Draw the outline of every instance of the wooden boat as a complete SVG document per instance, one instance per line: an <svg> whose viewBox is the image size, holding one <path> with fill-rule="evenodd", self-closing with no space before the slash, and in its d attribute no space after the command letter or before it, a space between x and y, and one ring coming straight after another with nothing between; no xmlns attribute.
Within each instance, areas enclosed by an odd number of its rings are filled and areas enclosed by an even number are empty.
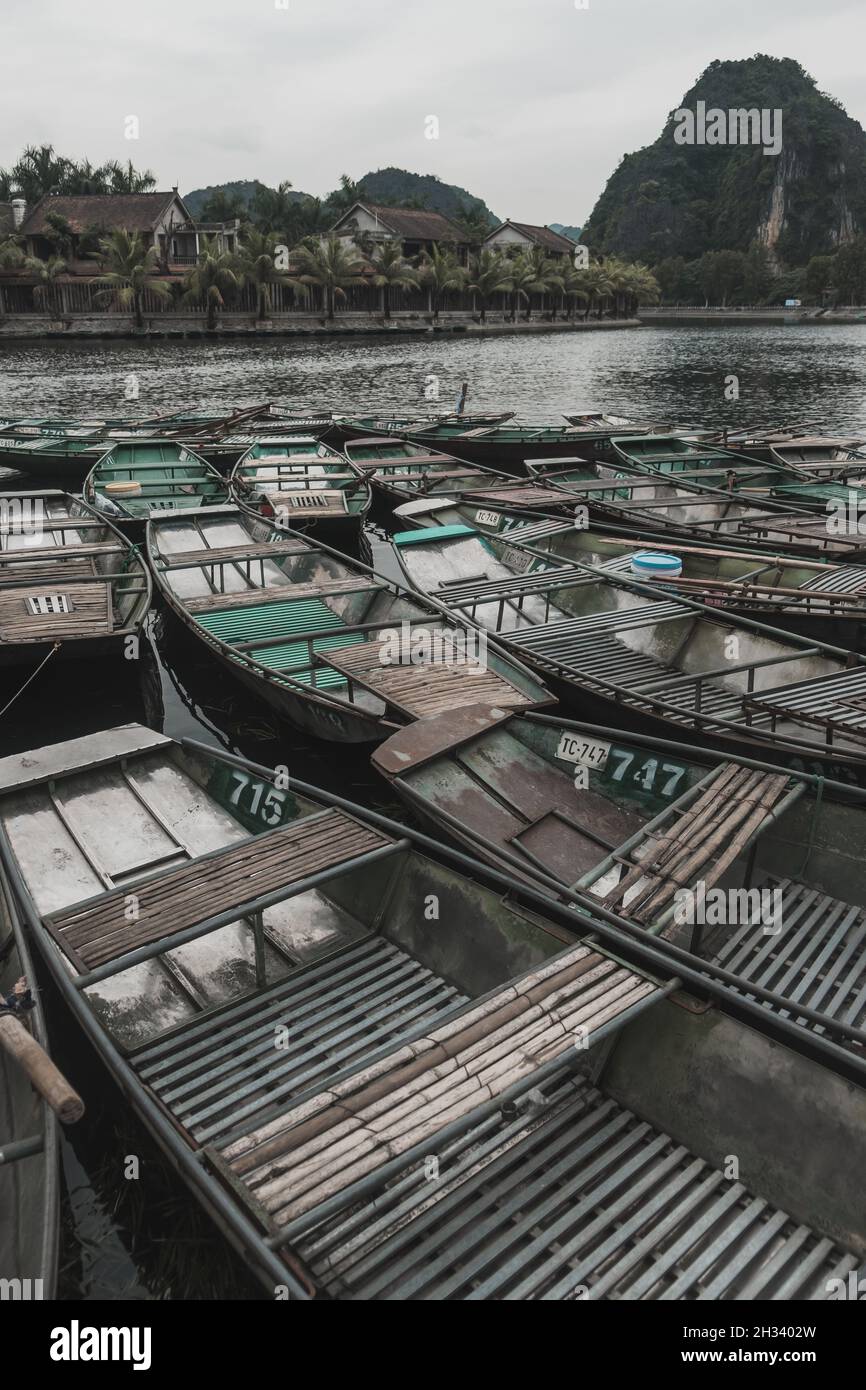
<svg viewBox="0 0 866 1390"><path fill-rule="evenodd" d="M406 432L409 439L417 445L435 449L445 449L461 460L515 474L525 474L527 460L539 456L550 457L561 456L570 457L583 451L589 459L594 456L592 433L579 426L565 425L538 426L507 424L473 428L467 431L450 422L442 422L422 430L413 429Z"/></svg>
<svg viewBox="0 0 866 1390"><path fill-rule="evenodd" d="M352 467L368 477L373 487L389 505L396 505L421 496L450 495L470 486L478 490L503 484L503 475L464 464L449 455L437 451L425 453L405 441L391 437L378 438L370 436L347 441L343 447L343 455Z"/></svg>
<svg viewBox="0 0 866 1390"><path fill-rule="evenodd" d="M371 761L418 819L504 871L536 881L557 896L563 887L593 898L647 934L663 938L813 1012L796 1015L798 1026L808 1029L842 1021L853 1030L839 1040L855 1049L866 1023L866 898L859 863L850 851L866 838L866 792L753 760L713 759L686 745L542 714L522 715L481 705L423 720L398 732L376 749ZM715 889L751 894L706 913Z"/></svg>
<svg viewBox="0 0 866 1390"><path fill-rule="evenodd" d="M640 474L617 468L615 475L602 476L603 465L569 462L560 470L554 461L545 461L533 466L533 475L549 487L561 488L573 495L575 506L585 509L582 524L599 523L664 541L678 538L703 544L730 544L740 548L774 551L829 561L863 563L866 558L866 527L861 535L856 527L827 527L826 497L818 504L824 515L816 514L815 496L801 496L801 489L776 489L773 495L762 491L753 501L748 488L736 492L710 487L674 474ZM844 507L850 499L847 492L833 494L833 500ZM507 524L507 518L496 527L502 530Z"/></svg>
<svg viewBox="0 0 866 1390"><path fill-rule="evenodd" d="M427 416L420 414L399 414L364 416L334 415L327 431L327 441L336 447L342 445L349 440L366 436L381 437L406 435L412 430L430 428L442 422L448 423L457 432L500 424L512 418L513 412L482 414L435 414Z"/></svg>
<svg viewBox="0 0 866 1390"><path fill-rule="evenodd" d="M236 465L231 475L230 488L233 499L281 525L303 531L313 528L318 536L330 538L336 544L355 535L370 509L372 497L370 482L338 453L310 435L291 434L281 438L270 438L253 443Z"/></svg>
<svg viewBox="0 0 866 1390"><path fill-rule="evenodd" d="M30 436L18 434L0 437L0 466L48 480L62 480L70 485L80 483L94 466L105 458L110 448L109 442L91 436L62 438L55 436Z"/></svg>
<svg viewBox="0 0 866 1390"><path fill-rule="evenodd" d="M5 1298L54 1299L56 1291L59 1232L60 1189L58 1120L50 1105L41 1097L16 1059L0 1044L0 1267L14 1292L4 1293ZM23 978L30 984L34 1006L26 1016L31 1035L44 1050L48 1050L46 1023L26 938L5 886L0 891L0 1000L12 995L18 981Z"/></svg>
<svg viewBox="0 0 866 1390"><path fill-rule="evenodd" d="M769 453L772 460L787 468L794 468L813 477L822 478L844 479L861 475L866 469L866 454L863 450L864 440L857 438L837 438L822 436L796 436L769 443Z"/></svg>
<svg viewBox="0 0 866 1390"><path fill-rule="evenodd" d="M866 1062L837 1041L846 1028L831 1019L824 1037L728 987L715 964L674 961L674 947L554 901L528 884L442 848L414 831L232 756L131 726L0 761L0 851L3 881L18 901L60 992L130 1103L204 1207L273 1297L410 1300L823 1297L861 1263L866 1243L848 1202L865 1163L861 1079ZM760 1095L772 1070L772 1106L742 1105L743 1088ZM725 1154L739 1156L738 1183L725 1176ZM704 1096L700 1107L683 1101L686 1083Z"/></svg>
<svg viewBox="0 0 866 1390"><path fill-rule="evenodd" d="M219 474L184 444L160 439L143 440L137 439L117 443L90 471L84 485L84 498L119 521L133 525L139 532L152 512L180 512L210 504L219 505L227 499L227 489Z"/></svg>
<svg viewBox="0 0 866 1390"><path fill-rule="evenodd" d="M666 541L663 546L640 544L634 535L621 535L608 528L576 528L571 521L532 522L512 514L495 547L486 540L487 528L472 525L475 507L464 503L444 513L434 513L434 523L426 529L414 528L391 536L394 553L409 582L427 592L438 593L439 584L470 577L505 578L510 574L540 573L553 564L576 563L620 569L641 579L639 556L667 557L680 562L680 574L657 577L666 594L680 593L727 612L756 617L794 633L857 650L863 645L866 617L866 566L808 562L766 552L739 551L723 546L689 546Z"/></svg>
<svg viewBox="0 0 866 1390"><path fill-rule="evenodd" d="M643 434L612 437L611 444L617 460L642 472L659 472L665 474L676 474L686 480L702 481L729 488L769 488L781 481L797 481L796 470L786 465L774 462L764 463L715 445L688 439L678 435Z"/></svg>
<svg viewBox="0 0 866 1390"><path fill-rule="evenodd" d="M7 492L0 496L0 666L36 663L54 657L83 659L125 653L138 640L151 602L151 576L140 554L107 518L82 501L60 490Z"/></svg>
<svg viewBox="0 0 866 1390"><path fill-rule="evenodd" d="M226 667L297 727L319 737L350 743L381 739L402 723L437 708L450 708L471 701L483 687L506 705L534 706L551 702L545 687L524 665L490 647L483 651L477 631L428 600L412 594L343 555L235 507L213 507L172 517L153 517L148 525L147 550L158 588L172 610Z"/></svg>
<svg viewBox="0 0 866 1390"><path fill-rule="evenodd" d="M636 726L661 737L683 736L720 751L802 766L838 780L866 786L866 656L787 633L744 616L736 617L661 584L645 584L629 576L630 557L622 554L594 566L567 559L557 564L535 560L515 574L509 537L485 536L482 550L476 538L432 539L426 554L420 532L410 530L395 542L404 567L420 590L444 602L451 611L485 627L506 648L538 672L558 697L601 723ZM458 544L465 550L458 569ZM479 574L482 554L489 560Z"/></svg>

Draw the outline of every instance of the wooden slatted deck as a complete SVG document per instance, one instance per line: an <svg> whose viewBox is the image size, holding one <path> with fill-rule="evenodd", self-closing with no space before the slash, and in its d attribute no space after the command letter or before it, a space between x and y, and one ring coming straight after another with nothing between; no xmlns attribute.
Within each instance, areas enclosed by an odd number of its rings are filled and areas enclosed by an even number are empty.
<svg viewBox="0 0 866 1390"><path fill-rule="evenodd" d="M208 568L225 564L242 564L252 561L266 560L307 551L309 547L300 541L285 539L280 541L255 543L243 546L233 545L222 547L203 547L186 551L168 552L159 552L158 561L161 570L202 567Z"/></svg>
<svg viewBox="0 0 866 1390"><path fill-rule="evenodd" d="M228 610L238 608L344 595L382 589L384 584L360 574L353 579L280 585L264 588L258 587L235 593L218 593L184 600L184 607L191 613Z"/></svg>
<svg viewBox="0 0 866 1390"><path fill-rule="evenodd" d="M317 654L318 663L335 669L413 719L470 704L487 703L516 707L531 707L534 701L503 677L484 667L474 658L462 659L458 647L453 664L428 660L418 664L382 664L383 647L379 642L370 641Z"/></svg>
<svg viewBox="0 0 866 1390"><path fill-rule="evenodd" d="M757 1300L827 1299L830 1278L844 1278L861 1263L852 1252L812 1231L594 1088L587 1079L563 1072L515 1116L491 1116L438 1152L438 1180L430 1183L423 1163L416 1162L354 1206L348 1206L301 1235L293 1247L319 1287L335 1298L384 1301Z"/></svg>
<svg viewBox="0 0 866 1390"><path fill-rule="evenodd" d="M800 722L832 731L837 731L858 742L866 742L866 666L858 666L854 669L841 671L749 696L743 701L746 709L771 718L774 725L778 718Z"/></svg>
<svg viewBox="0 0 866 1390"><path fill-rule="evenodd" d="M209 854L135 885L137 904L135 920L128 920L129 885L46 917L46 924L72 963L82 973L141 947L196 925L234 907L243 917L243 906L269 893L393 843L390 838L337 810L332 809Z"/></svg>
<svg viewBox="0 0 866 1390"><path fill-rule="evenodd" d="M795 1005L799 1003L855 1027L866 1027L866 908L839 900L797 881L769 878L760 885L760 891L778 893L778 913L771 932L767 930L766 916L759 910L730 935L714 959L746 980L784 995ZM793 1006L788 1015L807 1027L823 1031L819 1025L798 1018Z"/></svg>
<svg viewBox="0 0 866 1390"><path fill-rule="evenodd" d="M16 643L77 637L110 635L114 629L112 590L109 580L73 584L67 593L64 589L64 575L59 575L51 583L0 591L0 642ZM71 611L67 613L50 612L35 614L30 611L29 599L49 599L64 593Z"/></svg>
<svg viewBox="0 0 866 1390"><path fill-rule="evenodd" d="M263 1218L277 1229L351 1186L355 1181L489 1101L546 1063L585 1045L605 1022L625 1018L636 1004L661 991L656 983L580 943L425 1035L389 1053L379 1061L219 1149L214 1158L244 1185Z"/></svg>
<svg viewBox="0 0 866 1390"><path fill-rule="evenodd" d="M328 1083L340 1070L358 1065L413 1028L423 1028L466 1000L457 990L393 944L365 933L360 939L297 971L271 988L184 1026L170 1037L144 1047L130 1058L137 1072L194 1143L225 1143L240 1130L261 1124L298 1097ZM274 1046L278 1029L285 1030L284 1046Z"/></svg>

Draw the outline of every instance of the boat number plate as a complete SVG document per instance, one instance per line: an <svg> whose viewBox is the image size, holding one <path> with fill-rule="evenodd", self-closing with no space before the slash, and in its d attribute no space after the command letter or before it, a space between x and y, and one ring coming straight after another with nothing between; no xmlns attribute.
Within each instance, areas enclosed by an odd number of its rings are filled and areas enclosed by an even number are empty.
<svg viewBox="0 0 866 1390"><path fill-rule="evenodd" d="M520 572L526 572L530 567L533 560L533 556L514 547L509 545L504 547L501 554L502 560L505 564Z"/></svg>
<svg viewBox="0 0 866 1390"><path fill-rule="evenodd" d="M611 746L608 742L593 740L563 732L556 754L558 758L578 765L599 769L605 769Z"/></svg>
<svg viewBox="0 0 866 1390"><path fill-rule="evenodd" d="M475 522L492 526L497 526L501 520L501 514L492 511L484 510L478 510L475 514Z"/></svg>

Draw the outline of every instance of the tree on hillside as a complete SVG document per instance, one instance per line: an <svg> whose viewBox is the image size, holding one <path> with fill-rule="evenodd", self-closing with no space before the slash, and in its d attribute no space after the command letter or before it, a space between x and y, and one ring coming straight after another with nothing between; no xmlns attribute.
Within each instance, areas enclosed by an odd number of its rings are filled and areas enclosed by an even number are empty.
<svg viewBox="0 0 866 1390"><path fill-rule="evenodd" d="M842 246L836 254L834 268L838 302L845 304L861 305L866 297L866 236L860 234L851 241Z"/></svg>
<svg viewBox="0 0 866 1390"><path fill-rule="evenodd" d="M824 294L834 289L836 284L836 258L832 255L820 255L811 258L806 268L804 278L804 290L807 295L818 302L822 301Z"/></svg>
<svg viewBox="0 0 866 1390"><path fill-rule="evenodd" d="M743 253L732 251L706 252L701 258L699 272L701 286L705 295L706 305L713 304L726 306L729 300L737 291L742 289L745 275L746 259Z"/></svg>
<svg viewBox="0 0 866 1390"><path fill-rule="evenodd" d="M202 204L197 221L204 223L222 223L246 216L246 204L242 195L237 192L228 192L222 189L215 189L208 196Z"/></svg>
<svg viewBox="0 0 866 1390"><path fill-rule="evenodd" d="M346 173L340 177L340 184L338 188L328 195L325 201L338 215L349 210L356 202L363 201L366 195L363 183L355 183Z"/></svg>

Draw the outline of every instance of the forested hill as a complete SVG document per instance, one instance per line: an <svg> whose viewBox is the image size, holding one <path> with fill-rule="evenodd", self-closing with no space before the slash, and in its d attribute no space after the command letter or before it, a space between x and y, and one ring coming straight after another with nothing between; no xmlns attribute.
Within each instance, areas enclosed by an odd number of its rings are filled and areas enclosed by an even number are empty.
<svg viewBox="0 0 866 1390"><path fill-rule="evenodd" d="M754 243L764 247L778 265L803 266L813 255L832 252L866 226L866 134L833 97L818 91L816 83L795 60L758 55L743 61L714 61L682 99L680 107L695 111L699 100L709 109L777 109L782 111L782 146L779 155L765 155L760 145L677 144L673 110L656 142L624 158L610 178L583 231L583 239L593 252L613 252L653 264L666 257L682 256L689 260L713 250L747 251Z"/></svg>

